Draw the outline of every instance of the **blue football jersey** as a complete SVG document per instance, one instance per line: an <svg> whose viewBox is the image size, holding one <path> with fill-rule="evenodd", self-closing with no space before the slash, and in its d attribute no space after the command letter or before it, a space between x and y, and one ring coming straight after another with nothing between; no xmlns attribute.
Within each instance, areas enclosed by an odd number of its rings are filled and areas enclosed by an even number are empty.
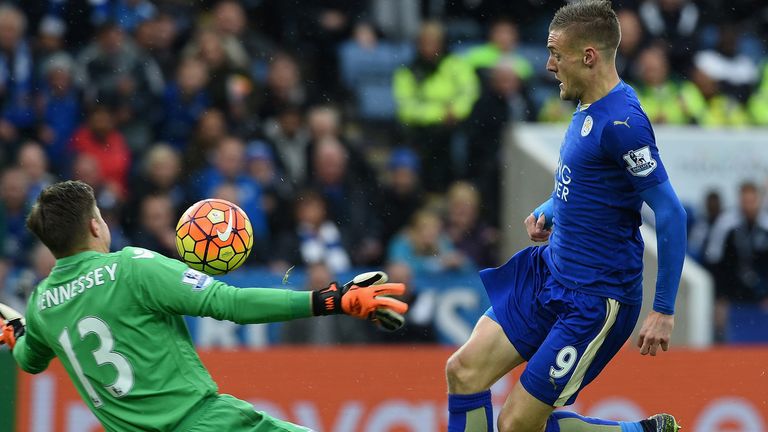
<svg viewBox="0 0 768 432"><path fill-rule="evenodd" d="M603 98L587 106L580 106L574 114L560 148L560 153L552 196L554 229L550 238L550 245L544 258L554 277L564 286L631 304L642 302L642 260L644 245L639 229L641 222L640 210L642 205L641 191L666 181L668 177L659 157L651 124L642 109L634 90L622 81Z"/></svg>

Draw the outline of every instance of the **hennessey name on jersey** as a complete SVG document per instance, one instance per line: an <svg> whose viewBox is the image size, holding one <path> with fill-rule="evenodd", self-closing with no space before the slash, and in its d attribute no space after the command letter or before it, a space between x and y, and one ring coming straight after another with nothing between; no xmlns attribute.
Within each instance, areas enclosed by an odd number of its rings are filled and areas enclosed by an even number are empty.
<svg viewBox="0 0 768 432"><path fill-rule="evenodd" d="M63 304L73 299L87 290L94 287L103 285L108 280L113 282L116 278L118 264L115 263L94 269L61 285L49 288L42 292L38 299L38 307L40 311Z"/></svg>

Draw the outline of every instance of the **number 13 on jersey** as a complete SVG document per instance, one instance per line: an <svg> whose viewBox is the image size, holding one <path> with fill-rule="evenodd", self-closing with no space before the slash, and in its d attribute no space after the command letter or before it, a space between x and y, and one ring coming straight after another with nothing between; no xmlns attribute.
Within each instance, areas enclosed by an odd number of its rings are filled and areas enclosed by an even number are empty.
<svg viewBox="0 0 768 432"><path fill-rule="evenodd" d="M77 330L79 334L79 341L83 341L91 333L95 334L99 341L98 348L91 353L98 367L109 365L117 370L117 379L112 383L103 387L112 395L117 398L124 396L130 392L134 383L134 373L129 361L120 353L113 351L114 339L108 324L96 317L90 316L82 319L77 323ZM76 375L96 408L103 406L104 402L84 373L83 368L76 356L69 333L69 328L65 327L58 339L68 358Z"/></svg>

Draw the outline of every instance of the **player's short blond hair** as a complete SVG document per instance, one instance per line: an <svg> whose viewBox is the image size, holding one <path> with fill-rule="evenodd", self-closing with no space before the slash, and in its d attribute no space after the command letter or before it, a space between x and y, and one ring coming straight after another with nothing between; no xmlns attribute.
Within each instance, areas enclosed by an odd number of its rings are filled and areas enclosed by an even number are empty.
<svg viewBox="0 0 768 432"><path fill-rule="evenodd" d="M592 44L599 49L607 52L613 58L621 38L621 34L617 16L611 5L611 1L603 0L583 0L570 3L557 10L549 26L549 31L558 30L566 32L568 38L573 42Z"/></svg>

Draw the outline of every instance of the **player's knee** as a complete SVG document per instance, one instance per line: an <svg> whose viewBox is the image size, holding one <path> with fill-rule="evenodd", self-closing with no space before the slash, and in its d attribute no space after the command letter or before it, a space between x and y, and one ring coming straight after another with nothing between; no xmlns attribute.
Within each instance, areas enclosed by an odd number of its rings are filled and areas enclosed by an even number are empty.
<svg viewBox="0 0 768 432"><path fill-rule="evenodd" d="M530 418L521 413L516 412L513 410L504 410L499 413L497 424L498 432L540 432L544 431L545 423L539 424L536 421L532 422Z"/></svg>
<svg viewBox="0 0 768 432"><path fill-rule="evenodd" d="M459 351L450 356L446 364L446 374L449 388L449 392L467 394L482 391L488 388L485 384L481 382L480 371L470 365Z"/></svg>

